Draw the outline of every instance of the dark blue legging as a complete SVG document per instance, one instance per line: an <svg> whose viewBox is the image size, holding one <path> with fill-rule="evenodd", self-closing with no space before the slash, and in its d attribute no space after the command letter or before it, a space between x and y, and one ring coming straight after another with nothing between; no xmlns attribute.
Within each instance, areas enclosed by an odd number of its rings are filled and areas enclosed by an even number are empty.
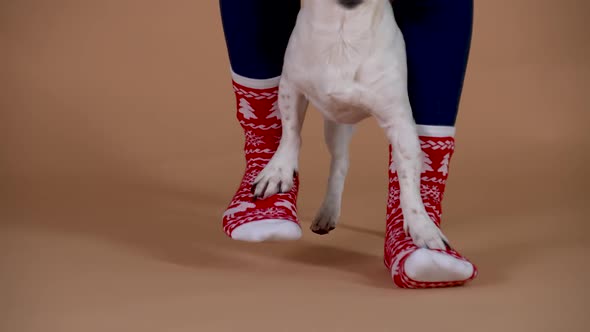
<svg viewBox="0 0 590 332"><path fill-rule="evenodd" d="M408 92L416 124L439 126L455 126L470 48L473 18L473 0L395 0L393 4L395 16L405 39L408 59ZM254 79L266 79L280 76L282 69L284 53L300 7L300 0L220 0L221 17L232 70L238 75Z"/></svg>

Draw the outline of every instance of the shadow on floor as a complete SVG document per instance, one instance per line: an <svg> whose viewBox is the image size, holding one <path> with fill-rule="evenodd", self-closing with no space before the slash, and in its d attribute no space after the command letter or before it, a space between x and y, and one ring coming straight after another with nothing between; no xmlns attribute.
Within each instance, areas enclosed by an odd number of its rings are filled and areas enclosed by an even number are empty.
<svg viewBox="0 0 590 332"><path fill-rule="evenodd" d="M227 199L199 193L176 191L170 188L143 186L119 188L116 193L101 190L80 192L70 195L49 198L29 211L32 215L17 220L27 226L46 229L51 232L74 233L107 241L142 255L175 264L191 267L236 270L242 269L252 271L252 267L240 258L245 254L264 259L283 260L292 263L337 270L359 276L359 282L377 288L392 289L392 285L380 255L372 255L356 251L353 245L346 249L304 242L259 244L239 243L226 237L221 228L220 217ZM535 254L535 243L510 244L505 242L500 248L492 244L465 253L479 267L480 275L473 284L475 288L499 283L508 278L511 268ZM383 233L348 225L340 225L343 229L361 236L371 235L382 241ZM263 263L255 269L265 268Z"/></svg>

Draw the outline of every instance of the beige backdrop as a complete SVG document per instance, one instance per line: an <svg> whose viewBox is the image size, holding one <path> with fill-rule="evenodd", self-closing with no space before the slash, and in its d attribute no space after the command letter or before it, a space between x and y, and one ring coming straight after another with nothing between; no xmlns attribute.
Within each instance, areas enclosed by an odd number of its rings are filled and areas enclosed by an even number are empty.
<svg viewBox="0 0 590 332"><path fill-rule="evenodd" d="M221 231L220 217L243 173L242 132L235 119L234 102L217 1L93 0L4 0L0 2L1 63L0 82L1 213L0 244L0 332L179 331L588 331L589 236L588 117L590 73L589 2L581 0L518 0L476 1L475 32L458 125L457 147L446 197L444 229L456 247L480 267L480 277L468 287L408 292L394 288L381 261L385 210L387 154L385 138L372 121L363 123L352 145L352 165L345 193L342 223L333 234L320 238L307 229L323 194L329 161L322 140L320 117L312 110L306 123L301 164L300 216L306 233L300 242L285 244L246 244L229 241Z"/></svg>

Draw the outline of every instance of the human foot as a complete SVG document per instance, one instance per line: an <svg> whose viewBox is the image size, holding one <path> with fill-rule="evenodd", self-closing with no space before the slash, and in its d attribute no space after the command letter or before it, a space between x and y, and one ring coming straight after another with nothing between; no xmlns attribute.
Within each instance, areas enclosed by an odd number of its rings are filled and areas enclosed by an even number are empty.
<svg viewBox="0 0 590 332"><path fill-rule="evenodd" d="M281 121L277 106L278 78L269 80L256 80L246 79L234 74L234 87L237 103L237 118L245 133L245 143L244 147L246 163L246 168L239 187L223 215L223 229L228 236L236 240L251 242L298 240L302 234L297 215L297 209L296 204L299 184L298 175L294 173L291 186L288 191L271 196L264 199L255 199L252 190L253 182L269 161L277 150L281 135Z"/></svg>
<svg viewBox="0 0 590 332"><path fill-rule="evenodd" d="M456 251L450 248L445 250L420 248L414 244L411 238L404 230L403 215L399 201L399 181L392 159L390 147L389 194L387 212L387 224L384 254L384 263L390 271L394 284L401 288L426 288L460 286L475 278L477 274L477 268L470 262ZM442 212L442 201L449 169L449 163L454 151L454 141L451 128L447 134L440 137L424 135L428 128L420 125L421 137L421 147L424 153L424 165L421 177L421 193L424 204L431 219L440 227Z"/></svg>

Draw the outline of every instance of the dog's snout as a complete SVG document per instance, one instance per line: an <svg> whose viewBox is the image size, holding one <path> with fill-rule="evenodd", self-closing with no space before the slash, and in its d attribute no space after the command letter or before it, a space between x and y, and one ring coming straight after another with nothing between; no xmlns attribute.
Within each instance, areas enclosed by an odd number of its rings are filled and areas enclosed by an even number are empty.
<svg viewBox="0 0 590 332"><path fill-rule="evenodd" d="M338 0L338 3L347 9L352 9L363 3L364 0Z"/></svg>

